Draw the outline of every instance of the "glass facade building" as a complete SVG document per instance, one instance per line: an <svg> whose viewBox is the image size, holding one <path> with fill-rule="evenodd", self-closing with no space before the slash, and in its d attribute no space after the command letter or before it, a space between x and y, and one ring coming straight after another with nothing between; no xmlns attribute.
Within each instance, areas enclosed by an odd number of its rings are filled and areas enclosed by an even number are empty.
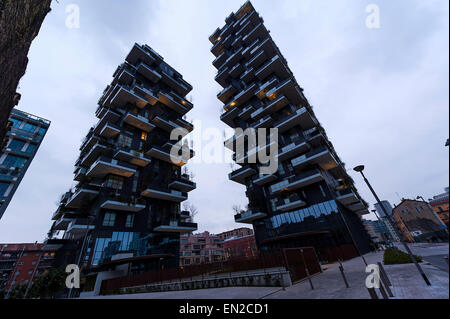
<svg viewBox="0 0 450 319"><path fill-rule="evenodd" d="M11 200L33 159L50 125L50 121L13 108L9 119L10 126L7 132L7 140L6 145L0 153L0 219L1 219Z"/></svg>
<svg viewBox="0 0 450 319"><path fill-rule="evenodd" d="M183 168L194 154L183 138L195 128L184 116L194 107L185 97L193 89L176 70L167 64L161 56L148 46L135 44L122 64L114 71L112 83L108 85L100 99L96 114L99 120L89 131L80 148L80 155L75 165L74 176L77 186L62 196L59 206L53 216L54 222L49 234L48 246L66 241L60 251L67 251L66 247L72 247L76 252L68 255L78 256L80 250L82 264L90 270L119 258L129 259L137 258L143 262L132 266L137 271L144 267L150 268L161 263L166 267L178 267L180 234L195 231L198 225L189 221L191 216L180 208L181 202L187 200L189 192L197 187ZM181 133L173 140L171 134L177 128ZM73 259L60 261L66 263L77 262Z"/></svg>
<svg viewBox="0 0 450 319"><path fill-rule="evenodd" d="M213 64L218 70L215 79L223 88L216 97L224 104L221 120L232 128L239 129L233 137L225 141L225 146L236 153L233 157L241 167L230 173L229 179L246 186L246 194L249 201L248 208L235 216L235 222L252 224L260 251L294 247L314 247L321 260L330 260L339 257L350 258L369 250L370 239L361 221L361 216L369 213L367 204L359 195L352 180L310 105L283 56L267 30L261 17L248 0L238 11L227 16L224 27L216 29L209 39L212 45L211 51L215 57ZM260 137L260 129L267 129L268 133L278 132L278 139L269 143L278 145L278 153L275 157L278 163L278 171L272 174L263 174L260 168L266 164L251 161L251 155L268 148L270 144L256 146L251 141L247 129L254 129L257 141ZM246 148L242 157L238 148L239 143Z"/></svg>

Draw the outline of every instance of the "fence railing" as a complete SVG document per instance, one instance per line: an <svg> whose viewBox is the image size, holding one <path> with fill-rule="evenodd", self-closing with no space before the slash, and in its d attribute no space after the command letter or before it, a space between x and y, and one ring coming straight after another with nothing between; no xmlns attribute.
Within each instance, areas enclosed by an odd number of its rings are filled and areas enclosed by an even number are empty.
<svg viewBox="0 0 450 319"><path fill-rule="evenodd" d="M281 252L273 252L269 253L263 253L255 257L247 258L235 258L213 263L187 266L176 268L131 275L102 281L101 294L113 291L117 291L123 288L140 286L154 283L181 280L194 277L205 276L227 273L279 267L285 267L283 256Z"/></svg>

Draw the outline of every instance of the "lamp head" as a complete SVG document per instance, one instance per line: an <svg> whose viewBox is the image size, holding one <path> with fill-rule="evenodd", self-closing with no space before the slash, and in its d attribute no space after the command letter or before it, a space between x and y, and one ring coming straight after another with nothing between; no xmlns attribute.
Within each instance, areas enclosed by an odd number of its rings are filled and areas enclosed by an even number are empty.
<svg viewBox="0 0 450 319"><path fill-rule="evenodd" d="M356 167L355 166L354 171L358 172L362 172L364 170L365 166L364 165L360 165Z"/></svg>

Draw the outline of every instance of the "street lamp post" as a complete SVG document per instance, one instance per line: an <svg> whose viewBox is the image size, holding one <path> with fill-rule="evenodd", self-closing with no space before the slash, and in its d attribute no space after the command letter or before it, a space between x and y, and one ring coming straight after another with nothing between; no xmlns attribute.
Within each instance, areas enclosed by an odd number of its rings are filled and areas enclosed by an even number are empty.
<svg viewBox="0 0 450 319"><path fill-rule="evenodd" d="M394 230L399 238L400 238L401 242L421 275L425 282L428 286L431 286L431 284L427 277L418 263L416 259L413 255L410 249L404 240L402 235L398 230L394 222L393 223L391 217L388 213L385 208L382 204L379 198L369 182L363 173L363 171L365 167L361 165L354 168L354 171L361 173L362 176L367 185L381 208L386 216L386 218L390 221L393 226Z"/></svg>

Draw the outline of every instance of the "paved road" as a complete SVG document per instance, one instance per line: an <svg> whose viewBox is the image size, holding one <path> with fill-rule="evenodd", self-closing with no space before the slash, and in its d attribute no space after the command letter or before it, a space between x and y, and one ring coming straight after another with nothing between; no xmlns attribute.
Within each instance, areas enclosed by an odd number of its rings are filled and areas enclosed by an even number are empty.
<svg viewBox="0 0 450 319"><path fill-rule="evenodd" d="M445 257L448 257L448 254L444 255L432 255L423 257L424 260L429 263L438 268L447 272L448 274L449 270L449 266L447 262L445 261Z"/></svg>

